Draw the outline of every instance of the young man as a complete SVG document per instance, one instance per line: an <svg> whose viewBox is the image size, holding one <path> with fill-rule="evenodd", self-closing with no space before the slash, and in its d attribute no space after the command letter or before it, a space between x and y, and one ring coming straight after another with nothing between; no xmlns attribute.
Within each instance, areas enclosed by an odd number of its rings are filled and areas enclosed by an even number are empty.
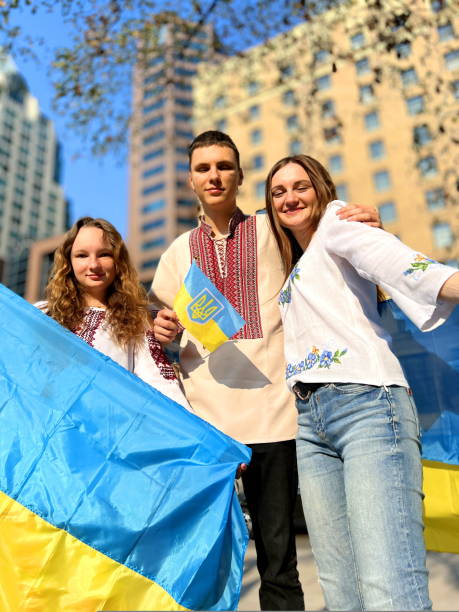
<svg viewBox="0 0 459 612"><path fill-rule="evenodd" d="M186 397L197 414L224 432L251 447L253 459L242 478L249 511L252 521L257 557L257 566L261 577L260 604L262 610L304 610L304 598L297 571L293 511L298 488L295 451L296 419L294 396L287 391L284 376L283 339L277 297L284 280L284 273L278 250L265 215L246 216L236 206L237 191L243 180L238 151L230 137L218 131L208 131L197 136L189 147L190 166L189 181L202 207L203 213L199 227L178 237L162 256L151 288L157 301L170 308L193 259L246 321L246 325L228 342L210 355L185 329L181 338L180 367ZM169 341L176 331L176 318L171 310L160 312L155 322L156 338ZM377 221L377 211L350 206L344 215L349 218L371 222Z"/></svg>

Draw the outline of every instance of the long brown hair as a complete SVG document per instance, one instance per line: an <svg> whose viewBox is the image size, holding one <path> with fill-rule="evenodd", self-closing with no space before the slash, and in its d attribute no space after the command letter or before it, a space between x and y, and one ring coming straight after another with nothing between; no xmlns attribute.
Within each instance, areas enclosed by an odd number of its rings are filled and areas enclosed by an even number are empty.
<svg viewBox="0 0 459 612"><path fill-rule="evenodd" d="M293 266L302 254L302 250L289 229L282 227L273 203L271 188L273 176L282 168L291 163L299 164L307 173L317 196L317 201L311 212L312 226L315 230L325 210L326 206L330 201L337 199L336 189L329 173L319 161L307 155L301 154L282 158L271 168L266 179L265 191L266 197L266 206L271 228L278 246L284 267L285 279L288 276Z"/></svg>
<svg viewBox="0 0 459 612"><path fill-rule="evenodd" d="M125 244L120 234L112 224L102 218L83 217L78 220L66 234L62 243L55 252L53 268L46 288L47 310L48 314L63 326L71 330L76 329L83 319L86 306L84 296L75 278L71 262L71 249L78 233L82 227L93 227L102 229L105 239L112 246L116 276L107 293L107 307L106 314L111 333L115 341L122 346L126 346L130 341L136 342L149 326L148 303L146 293L139 282L136 270L132 264Z"/></svg>

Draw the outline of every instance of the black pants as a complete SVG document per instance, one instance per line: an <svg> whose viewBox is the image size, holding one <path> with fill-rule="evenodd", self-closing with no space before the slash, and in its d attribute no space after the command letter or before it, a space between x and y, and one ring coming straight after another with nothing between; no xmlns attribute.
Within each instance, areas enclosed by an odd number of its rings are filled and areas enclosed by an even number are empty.
<svg viewBox="0 0 459 612"><path fill-rule="evenodd" d="M298 575L295 536L293 525L293 513L298 487L295 440L282 442L254 444L249 445L252 450L252 460L247 470L242 476L244 490L252 523L257 556L257 565L261 580L261 585L259 594L261 610L304 610L304 598Z"/></svg>

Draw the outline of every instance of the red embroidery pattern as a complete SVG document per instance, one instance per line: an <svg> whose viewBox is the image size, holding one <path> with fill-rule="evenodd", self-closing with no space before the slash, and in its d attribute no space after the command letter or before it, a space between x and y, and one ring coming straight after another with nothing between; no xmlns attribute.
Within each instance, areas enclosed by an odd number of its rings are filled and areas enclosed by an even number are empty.
<svg viewBox="0 0 459 612"><path fill-rule="evenodd" d="M94 346L94 338L97 330L105 319L105 311L92 309L91 308L86 312L81 324L76 328L72 330L75 334L87 342L90 346Z"/></svg>
<svg viewBox="0 0 459 612"><path fill-rule="evenodd" d="M226 250L226 260L227 274L222 278L214 245L208 226L202 224L190 233L190 248L192 260L196 261L200 268L245 320L247 324L232 338L237 339L253 339L263 337L260 313L257 278L257 249L256 218L252 216L246 216L238 209L233 218L230 225L230 234L227 239Z"/></svg>
<svg viewBox="0 0 459 612"><path fill-rule="evenodd" d="M154 336L153 331L150 330L146 332L147 341L150 353L160 372L163 377L168 380L177 380L174 370L171 364L163 350L160 342L156 340Z"/></svg>

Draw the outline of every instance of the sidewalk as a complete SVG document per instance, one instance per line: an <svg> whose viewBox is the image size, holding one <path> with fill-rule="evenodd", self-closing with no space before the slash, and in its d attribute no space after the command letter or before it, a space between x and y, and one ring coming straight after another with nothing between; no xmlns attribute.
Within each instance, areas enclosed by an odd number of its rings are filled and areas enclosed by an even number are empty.
<svg viewBox="0 0 459 612"><path fill-rule="evenodd" d="M428 552L428 567L430 574L429 588L434 610L451 611L459 610L459 555ZM298 564L301 581L305 595L306 610L320 610L324 608L324 603L320 587L317 580L317 575L307 535L297 535ZM251 539L247 552L245 562L245 571L239 609L241 611L260 610L258 597L259 581L256 563L254 544Z"/></svg>

